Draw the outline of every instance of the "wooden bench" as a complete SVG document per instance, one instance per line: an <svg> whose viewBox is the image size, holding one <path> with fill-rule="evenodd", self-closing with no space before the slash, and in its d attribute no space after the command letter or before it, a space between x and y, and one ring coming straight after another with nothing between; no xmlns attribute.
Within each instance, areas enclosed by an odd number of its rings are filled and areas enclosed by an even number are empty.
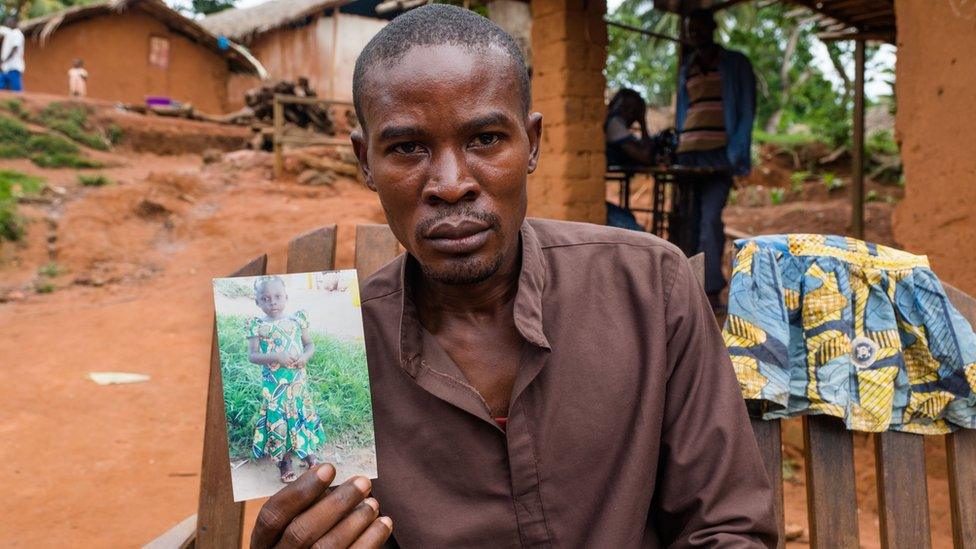
<svg viewBox="0 0 976 549"><path fill-rule="evenodd" d="M859 548L853 444L853 436L839 419L826 416L805 416L803 422L805 468L810 546L817 548ZM896 432L874 434L874 441L878 512L882 548L923 548L931 546L924 445L923 436ZM946 436L949 494L954 548L976 549L976 430L961 430ZM770 480L776 491L776 511L782 548L785 544L783 501L782 445L780 421L751 420ZM971 324L976 325L976 300L951 286L944 285L950 299Z"/></svg>
<svg viewBox="0 0 976 549"><path fill-rule="evenodd" d="M812 548L855 548L859 546L852 435L838 419L824 416L803 417L808 520ZM233 502L218 351L214 329L211 358L198 515L187 519L152 542L153 547L229 548L241 546L244 519L244 503ZM899 433L885 433L875 436L878 501L882 545L886 548L922 548L930 546L929 520L923 437ZM976 431L960 431L946 437L954 547L976 549ZM335 269L336 229L335 224L301 235L289 243L286 272L300 272ZM782 446L780 421L751 421L766 469L774 489L781 547L785 546ZM361 281L397 255L400 246L386 225L359 225L356 231L355 265ZM953 303L972 324L976 325L976 300L947 284L946 290ZM267 255L262 255L250 261L230 276L256 276L266 273ZM691 259L696 276L703 278L703 255Z"/></svg>

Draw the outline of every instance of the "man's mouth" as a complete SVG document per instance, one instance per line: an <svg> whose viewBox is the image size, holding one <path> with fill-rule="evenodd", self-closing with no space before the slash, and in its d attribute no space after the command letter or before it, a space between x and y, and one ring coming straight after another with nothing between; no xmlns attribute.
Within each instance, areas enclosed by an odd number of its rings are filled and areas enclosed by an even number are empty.
<svg viewBox="0 0 976 549"><path fill-rule="evenodd" d="M491 225L481 220L470 218L462 218L458 219L446 219L432 226L425 236L433 248L441 253L454 254L464 254L471 253L482 247L488 239Z"/></svg>

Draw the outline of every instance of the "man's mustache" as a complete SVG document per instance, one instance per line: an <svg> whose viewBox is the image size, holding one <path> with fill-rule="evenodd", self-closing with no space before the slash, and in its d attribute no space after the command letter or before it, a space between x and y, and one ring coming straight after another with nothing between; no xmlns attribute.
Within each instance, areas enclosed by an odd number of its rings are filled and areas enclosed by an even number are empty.
<svg viewBox="0 0 976 549"><path fill-rule="evenodd" d="M431 230L435 225L447 219L472 219L477 220L487 225L496 230L500 229L501 223L499 216L491 212L481 211L469 206L446 209L439 209L428 218L421 220L418 224L415 230L415 234L418 239L423 239Z"/></svg>

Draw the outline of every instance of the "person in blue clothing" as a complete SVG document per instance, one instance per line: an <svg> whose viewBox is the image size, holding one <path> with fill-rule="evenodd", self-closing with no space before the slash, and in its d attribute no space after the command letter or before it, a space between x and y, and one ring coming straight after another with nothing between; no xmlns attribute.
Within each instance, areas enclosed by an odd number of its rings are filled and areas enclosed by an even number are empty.
<svg viewBox="0 0 976 549"><path fill-rule="evenodd" d="M722 212L733 184L733 176L747 176L751 168L751 136L755 111L755 78L750 61L741 53L725 49L714 41L716 26L711 10L694 10L686 20L686 39L691 49L681 69L678 90L676 123L679 134L678 161L680 165L715 170L697 177L691 219L693 243L697 243L697 251L705 254L705 290L714 309L721 306L719 296L726 284L721 268L724 245L724 230Z"/></svg>
<svg viewBox="0 0 976 549"><path fill-rule="evenodd" d="M25 69L24 56L25 37L23 33L18 27L19 18L11 14L4 21L3 25L0 25L0 37L2 37L2 46L0 46L0 90L18 92L23 91L22 76Z"/></svg>

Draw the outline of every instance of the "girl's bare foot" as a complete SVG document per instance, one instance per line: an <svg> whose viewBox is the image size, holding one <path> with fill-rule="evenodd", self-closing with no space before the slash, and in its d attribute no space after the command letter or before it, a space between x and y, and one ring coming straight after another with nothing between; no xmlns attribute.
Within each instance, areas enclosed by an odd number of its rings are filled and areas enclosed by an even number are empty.
<svg viewBox="0 0 976 549"><path fill-rule="evenodd" d="M281 482L286 483L290 483L296 480L297 476L292 469L291 461L287 456L277 463L279 469Z"/></svg>
<svg viewBox="0 0 976 549"><path fill-rule="evenodd" d="M310 469L320 463L316 456L312 454L308 454L303 460L304 464Z"/></svg>

